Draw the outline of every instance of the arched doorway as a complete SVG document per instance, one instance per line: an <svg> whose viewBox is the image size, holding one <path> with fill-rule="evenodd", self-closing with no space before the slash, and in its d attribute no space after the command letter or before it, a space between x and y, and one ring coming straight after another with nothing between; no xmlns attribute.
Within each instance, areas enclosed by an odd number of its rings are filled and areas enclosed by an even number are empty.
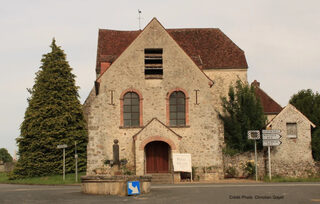
<svg viewBox="0 0 320 204"><path fill-rule="evenodd" d="M164 142L160 141L149 142L145 147L146 161L146 173L168 173L169 171L169 154L170 148L168 144Z"/></svg>

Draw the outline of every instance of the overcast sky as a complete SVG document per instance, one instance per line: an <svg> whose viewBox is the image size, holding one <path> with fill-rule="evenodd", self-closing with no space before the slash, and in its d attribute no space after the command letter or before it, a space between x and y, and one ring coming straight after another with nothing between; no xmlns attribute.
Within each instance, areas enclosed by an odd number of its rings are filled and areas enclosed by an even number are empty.
<svg viewBox="0 0 320 204"><path fill-rule="evenodd" d="M103 28L122 30L137 30L139 25L138 20L138 8L142 11L142 29L154 16L167 28L219 28L245 52L249 67L248 72L249 83L256 79L261 83L261 88L265 91L283 107L287 104L291 96L299 90L310 88L314 91L319 91L320 83L320 0L314 0L231 0L227 1L209 0L180 1L168 0L157 1L145 0L110 1L106 0L60 0L52 1L43 0L13 1L0 0L0 91L1 95L0 106L0 148L7 148L12 155L17 148L15 140L20 134L19 127L23 120L29 94L26 89L33 86L35 74L39 69L42 55L50 51L49 45L54 36L58 45L64 49L70 64L73 68L73 72L77 77L77 84L80 88L81 103L84 101L93 85L95 77L95 65L97 45L98 29Z"/></svg>

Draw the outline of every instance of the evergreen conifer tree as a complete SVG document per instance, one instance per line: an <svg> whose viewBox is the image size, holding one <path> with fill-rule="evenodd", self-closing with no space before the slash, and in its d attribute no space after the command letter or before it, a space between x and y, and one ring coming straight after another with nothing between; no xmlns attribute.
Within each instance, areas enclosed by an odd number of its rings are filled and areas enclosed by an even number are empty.
<svg viewBox="0 0 320 204"><path fill-rule="evenodd" d="M242 84L242 81L237 81L234 89L231 85L229 89L228 98L223 96L222 101L223 113L220 113L219 116L222 120L224 124L224 133L226 146L229 153L244 152L253 150L254 140L248 140L247 130L260 130L266 125L266 120L260 100L255 93L254 87L246 84ZM261 142L262 141L258 141L258 147L262 148Z"/></svg>
<svg viewBox="0 0 320 204"><path fill-rule="evenodd" d="M62 149L57 149L57 145L62 144L67 144L66 153L66 172L74 172L75 166L75 142L77 142L78 164L79 171L84 171L86 167L86 156L87 134L86 126L82 110L82 106L79 101L78 88L75 84L75 75L71 73L72 69L66 60L66 56L63 51L55 42L54 38L51 45L51 52L43 55L41 68L36 74L34 87L28 90L32 96L28 100L28 104L23 121L20 128L21 132L20 137L17 138L19 160L14 170L12 178L28 177L49 175L62 173Z"/></svg>

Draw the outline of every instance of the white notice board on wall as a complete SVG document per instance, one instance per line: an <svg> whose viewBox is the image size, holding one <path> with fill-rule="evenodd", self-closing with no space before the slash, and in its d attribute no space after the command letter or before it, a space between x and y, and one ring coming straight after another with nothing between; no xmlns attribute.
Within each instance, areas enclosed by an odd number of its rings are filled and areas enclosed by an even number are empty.
<svg viewBox="0 0 320 204"><path fill-rule="evenodd" d="M191 158L191 154L183 153L185 154L175 153L174 153L172 154L173 158L173 168L175 172L192 172L192 165Z"/></svg>

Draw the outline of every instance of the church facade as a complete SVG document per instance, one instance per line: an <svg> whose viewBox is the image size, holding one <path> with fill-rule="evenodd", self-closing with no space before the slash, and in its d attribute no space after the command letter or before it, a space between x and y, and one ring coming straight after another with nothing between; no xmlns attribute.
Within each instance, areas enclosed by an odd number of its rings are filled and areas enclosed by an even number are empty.
<svg viewBox="0 0 320 204"><path fill-rule="evenodd" d="M142 31L127 31L99 30L97 65L96 69L97 75L95 85L84 105L85 113L88 124L89 139L87 151L88 158L87 173L94 174L94 170L102 166L107 159L112 159L112 147L114 138L119 140L120 154L120 159L126 159L130 168L138 175L153 173L172 172L172 153L190 153L192 157L192 165L196 167L213 167L216 171L214 177L223 178L222 148L224 139L223 132L223 125L219 119L217 113L221 108L221 96L227 93L230 85L238 80L247 81L247 64L243 51L218 29L165 29L155 17Z"/></svg>
<svg viewBox="0 0 320 204"><path fill-rule="evenodd" d="M84 110L88 124L87 175L96 175L96 169L103 167L106 160L112 160L112 146L115 139L119 141L120 158L128 161L127 167L136 175L169 173L175 176L175 180L179 180L180 174L173 174L172 153L190 153L192 157L192 166L196 168L201 177L202 169L210 169L205 180L223 179L224 175L223 171L224 167L222 149L224 145L224 130L222 122L218 117L218 113L221 109L221 97L226 96L230 85L240 80L247 84L247 64L244 52L219 29L165 29L155 17L142 31L122 31L99 29L95 87L90 93L84 105Z"/></svg>

